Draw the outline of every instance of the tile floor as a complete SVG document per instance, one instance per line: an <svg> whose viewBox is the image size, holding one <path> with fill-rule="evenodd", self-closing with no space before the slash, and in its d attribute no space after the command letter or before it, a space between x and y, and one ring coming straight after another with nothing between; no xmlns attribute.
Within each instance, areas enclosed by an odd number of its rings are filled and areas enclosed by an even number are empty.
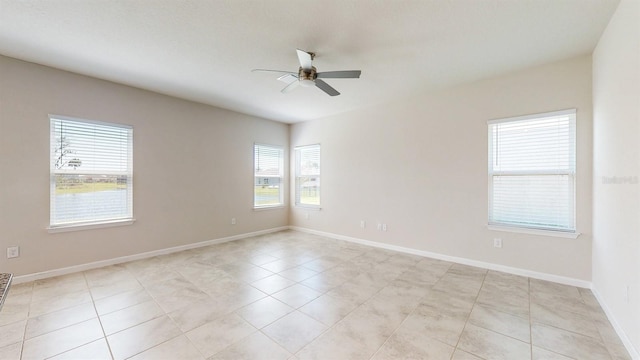
<svg viewBox="0 0 640 360"><path fill-rule="evenodd" d="M377 359L630 359L623 346L591 292L583 289L325 238L300 232L286 231L13 286L0 315L0 359Z"/></svg>

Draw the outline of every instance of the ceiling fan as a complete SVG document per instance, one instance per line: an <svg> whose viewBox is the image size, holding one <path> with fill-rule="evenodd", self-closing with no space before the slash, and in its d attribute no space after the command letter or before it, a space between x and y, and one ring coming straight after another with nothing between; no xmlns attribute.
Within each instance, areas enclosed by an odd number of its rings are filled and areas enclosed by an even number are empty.
<svg viewBox="0 0 640 360"><path fill-rule="evenodd" d="M332 71L326 72L317 72L315 67L311 65L316 53L296 49L297 53L300 64L298 72L263 69L253 69L252 72L274 72L284 74L277 79L289 84L280 91L283 93L287 93L293 90L299 86L308 87L315 86L331 96L336 96L341 94L322 79L330 78L360 78L361 70Z"/></svg>

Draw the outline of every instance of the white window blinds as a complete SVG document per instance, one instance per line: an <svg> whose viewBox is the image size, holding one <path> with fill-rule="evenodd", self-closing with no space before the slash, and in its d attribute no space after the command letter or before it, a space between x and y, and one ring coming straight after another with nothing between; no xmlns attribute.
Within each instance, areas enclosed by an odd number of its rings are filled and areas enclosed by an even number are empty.
<svg viewBox="0 0 640 360"><path fill-rule="evenodd" d="M279 146L254 144L254 208L277 206L283 205L283 190L282 186L283 172L283 148Z"/></svg>
<svg viewBox="0 0 640 360"><path fill-rule="evenodd" d="M132 143L133 129L129 126L73 119L56 116L50 116L50 227L72 225L89 224L132 219Z"/></svg>
<svg viewBox="0 0 640 360"><path fill-rule="evenodd" d="M575 232L575 164L576 110L572 110L490 121L488 123L489 149L489 224L568 232Z"/></svg>
<svg viewBox="0 0 640 360"><path fill-rule="evenodd" d="M295 181L295 204L314 207L320 207L320 144L314 145L295 147L295 170L296 174Z"/></svg>

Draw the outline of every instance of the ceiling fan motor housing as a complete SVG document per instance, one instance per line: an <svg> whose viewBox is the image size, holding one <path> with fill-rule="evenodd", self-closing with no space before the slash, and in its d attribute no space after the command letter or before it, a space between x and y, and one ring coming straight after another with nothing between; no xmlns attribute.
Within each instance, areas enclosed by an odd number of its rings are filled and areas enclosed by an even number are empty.
<svg viewBox="0 0 640 360"><path fill-rule="evenodd" d="M317 76L316 73L316 68L314 67L311 68L306 70L301 67L299 69L299 74L298 76L300 84L301 85L305 87L310 87L315 86L315 80Z"/></svg>
<svg viewBox="0 0 640 360"><path fill-rule="evenodd" d="M311 69L303 69L301 66L298 72L298 79L300 79L300 81L305 80L315 80L317 76L316 73L316 67L312 65Z"/></svg>

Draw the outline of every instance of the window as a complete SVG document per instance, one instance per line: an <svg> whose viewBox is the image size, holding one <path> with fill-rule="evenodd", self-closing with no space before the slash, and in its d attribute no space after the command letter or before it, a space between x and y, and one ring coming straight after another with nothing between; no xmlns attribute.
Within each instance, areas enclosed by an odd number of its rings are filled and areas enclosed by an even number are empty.
<svg viewBox="0 0 640 360"><path fill-rule="evenodd" d="M295 149L295 169L296 173L295 182L295 204L305 206L320 207L320 144L312 145L297 147Z"/></svg>
<svg viewBox="0 0 640 360"><path fill-rule="evenodd" d="M283 148L278 146L254 144L254 208L260 208L278 206L283 205L282 178L283 180Z"/></svg>
<svg viewBox="0 0 640 360"><path fill-rule="evenodd" d="M132 220L132 143L133 129L129 126L73 119L57 116L50 116L50 225L51 229L74 225L87 225Z"/></svg>
<svg viewBox="0 0 640 360"><path fill-rule="evenodd" d="M576 110L563 111L490 121L488 123L489 153L489 225L496 225L545 230L560 232L575 233L575 158Z"/></svg>

